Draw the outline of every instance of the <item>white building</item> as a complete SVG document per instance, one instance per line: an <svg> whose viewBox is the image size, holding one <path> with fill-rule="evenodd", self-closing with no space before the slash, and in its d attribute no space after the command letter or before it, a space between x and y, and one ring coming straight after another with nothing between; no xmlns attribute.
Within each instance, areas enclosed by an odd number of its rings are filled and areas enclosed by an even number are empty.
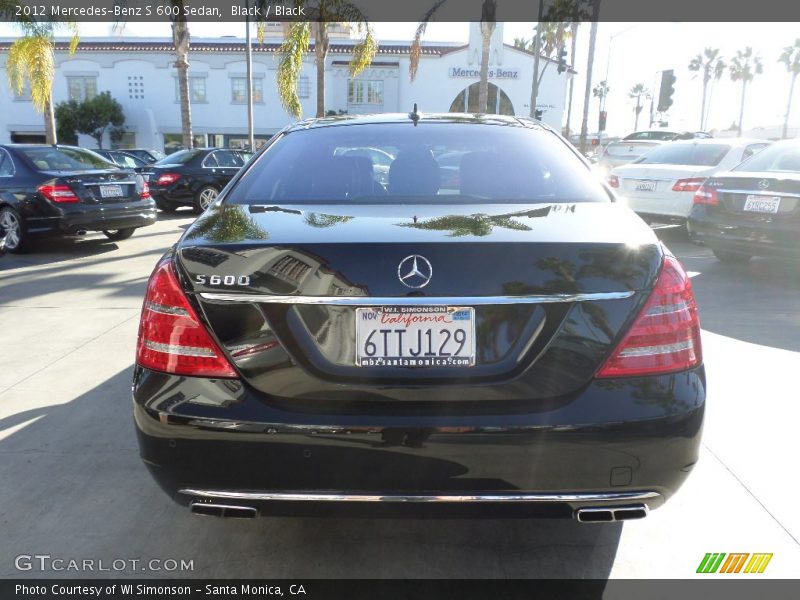
<svg viewBox="0 0 800 600"><path fill-rule="evenodd" d="M111 37L83 39L72 57L67 53L67 41L57 43L53 97L55 104L73 98L79 100L106 90L122 104L126 119L125 134L120 147L171 148L180 144L181 131L174 52L171 39L156 39ZM481 43L478 23L472 23L469 44L425 42L416 79L412 82L409 76L410 42L382 41L370 68L351 80L347 67L355 40L344 38L332 39L326 65L326 110L337 113L409 112L416 102L421 112L476 111ZM197 146L244 146L247 136L245 44L242 39L227 37L212 39L192 39L190 53L190 87L193 131ZM503 26L498 23L490 50L490 111L529 117L534 55L502 43ZM294 120L281 108L275 84L279 38L273 37L253 46L254 115L256 139L263 141ZM0 143L44 141L44 118L34 110L28 93L18 97L8 88L4 61L13 38L0 41ZM539 69L545 69L536 107L543 111L542 120L560 131L571 70L558 75L556 63L543 59ZM316 109L315 57L313 51L306 55L299 90L304 116L314 116ZM91 137L81 135L80 144L90 148L96 145Z"/></svg>

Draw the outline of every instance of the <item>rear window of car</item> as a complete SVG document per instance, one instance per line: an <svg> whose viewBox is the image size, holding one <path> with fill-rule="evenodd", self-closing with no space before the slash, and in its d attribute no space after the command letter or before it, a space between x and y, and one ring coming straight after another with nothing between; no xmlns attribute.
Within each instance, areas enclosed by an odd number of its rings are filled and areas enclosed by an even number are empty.
<svg viewBox="0 0 800 600"><path fill-rule="evenodd" d="M478 124L409 122L324 127L293 131L284 135L255 160L228 197L228 202L240 204L293 203L298 204L364 202L407 203L554 202L610 201L603 187L568 146L549 131L519 127Z"/></svg>
<svg viewBox="0 0 800 600"><path fill-rule="evenodd" d="M198 149L193 149L191 150L182 150L169 155L155 162L154 165L184 165L186 164L196 157L204 153L204 150Z"/></svg>
<svg viewBox="0 0 800 600"><path fill-rule="evenodd" d="M787 172L800 172L800 144L794 142L790 144L784 144L778 143L770 146L759 152L733 169L735 171L744 171L749 172L764 171Z"/></svg>
<svg viewBox="0 0 800 600"><path fill-rule="evenodd" d="M732 146L725 144L684 144L672 143L657 147L635 161L636 164L668 164L702 166L714 166L720 163L724 157L730 150Z"/></svg>
<svg viewBox="0 0 800 600"><path fill-rule="evenodd" d="M116 165L96 153L77 148L55 147L37 147L33 148L24 148L20 150L34 165L39 170L76 170L99 169L117 169Z"/></svg>
<svg viewBox="0 0 800 600"><path fill-rule="evenodd" d="M629 135L622 139L627 141L648 140L668 141L673 139L677 134L673 132L661 131L647 131L643 132L637 132Z"/></svg>

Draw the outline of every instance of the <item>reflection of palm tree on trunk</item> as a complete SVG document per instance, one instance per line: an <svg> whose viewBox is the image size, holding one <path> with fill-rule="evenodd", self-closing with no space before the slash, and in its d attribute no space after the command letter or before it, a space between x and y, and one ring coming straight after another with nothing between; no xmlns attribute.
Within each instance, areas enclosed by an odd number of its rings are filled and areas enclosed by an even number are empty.
<svg viewBox="0 0 800 600"><path fill-rule="evenodd" d="M239 242L246 240L268 240L269 234L250 215L246 214L244 206L224 206L220 209L205 213L195 224L187 237L191 239L204 237L214 242L221 243Z"/></svg>
<svg viewBox="0 0 800 600"><path fill-rule="evenodd" d="M510 216L505 215L491 216L483 214L473 215L453 215L429 219L411 223L401 223L399 226L425 230L450 231L449 236L454 237L460 237L471 235L481 237L491 234L494 227L498 227L520 231L530 231L531 227L514 219Z"/></svg>
<svg viewBox="0 0 800 600"><path fill-rule="evenodd" d="M353 219L353 217L349 216L322 214L314 212L311 212L304 216L304 222L310 226L317 228L327 228L339 224L345 223Z"/></svg>

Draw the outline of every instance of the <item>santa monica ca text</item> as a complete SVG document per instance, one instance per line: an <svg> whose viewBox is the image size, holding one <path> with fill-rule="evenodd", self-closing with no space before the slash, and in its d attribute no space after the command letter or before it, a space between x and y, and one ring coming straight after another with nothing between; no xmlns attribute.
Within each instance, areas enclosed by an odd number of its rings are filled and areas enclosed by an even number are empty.
<svg viewBox="0 0 800 600"><path fill-rule="evenodd" d="M48 593L53 596L86 597L100 597L104 595L111 595L120 594L128 596L144 596L148 595L169 596L190 596L194 593L215 597L224 596L251 596L260 597L266 595L284 596L282 587L265 584L259 585L244 584L238 585L216 585L208 584L202 587L194 589L188 585L173 585L117 584L96 586L53 584L49 586L43 585L32 585L16 584L15 589L15 596L27 596L46 597ZM289 586L289 595L307 595L303 585L293 584Z"/></svg>

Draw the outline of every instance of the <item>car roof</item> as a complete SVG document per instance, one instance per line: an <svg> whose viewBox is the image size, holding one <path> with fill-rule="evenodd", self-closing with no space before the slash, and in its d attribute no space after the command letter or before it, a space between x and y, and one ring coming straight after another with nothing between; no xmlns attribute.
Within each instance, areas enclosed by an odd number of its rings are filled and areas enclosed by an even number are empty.
<svg viewBox="0 0 800 600"><path fill-rule="evenodd" d="M743 137L741 138L695 138L687 140L677 140L670 142L670 146L679 145L717 145L724 144L734 146L741 145L745 145L757 143L771 143L769 140L756 138L747 138Z"/></svg>
<svg viewBox="0 0 800 600"><path fill-rule="evenodd" d="M478 124L499 125L532 128L549 130L550 128L535 120L522 117L488 114L456 113L425 113L419 112L416 123L429 123ZM379 113L381 114L358 115L344 115L328 117L312 118L300 121L288 127L287 131L336 126L349 126L373 124L400 123L414 124L410 113Z"/></svg>

